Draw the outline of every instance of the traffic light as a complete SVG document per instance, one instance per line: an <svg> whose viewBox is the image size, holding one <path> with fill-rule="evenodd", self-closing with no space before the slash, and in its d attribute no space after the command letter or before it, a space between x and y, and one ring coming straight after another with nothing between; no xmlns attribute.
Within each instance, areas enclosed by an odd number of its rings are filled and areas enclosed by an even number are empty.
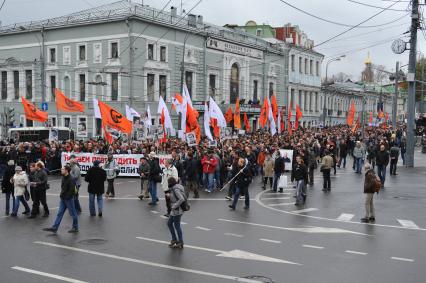
<svg viewBox="0 0 426 283"><path fill-rule="evenodd" d="M15 109L13 107L9 107L7 110L6 117L7 126L12 127L14 126L15 120Z"/></svg>

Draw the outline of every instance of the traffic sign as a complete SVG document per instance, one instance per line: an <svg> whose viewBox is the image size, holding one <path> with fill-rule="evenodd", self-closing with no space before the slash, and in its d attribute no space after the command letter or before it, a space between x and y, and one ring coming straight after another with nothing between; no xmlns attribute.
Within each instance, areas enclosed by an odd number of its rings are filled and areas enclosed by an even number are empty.
<svg viewBox="0 0 426 283"><path fill-rule="evenodd" d="M47 102L43 102L42 105L42 107L41 107L43 111L47 111L48 109L48 103Z"/></svg>

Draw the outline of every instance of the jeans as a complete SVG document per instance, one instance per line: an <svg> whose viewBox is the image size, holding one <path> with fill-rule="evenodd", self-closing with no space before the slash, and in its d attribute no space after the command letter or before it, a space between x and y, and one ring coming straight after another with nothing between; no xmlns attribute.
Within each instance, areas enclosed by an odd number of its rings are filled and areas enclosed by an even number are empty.
<svg viewBox="0 0 426 283"><path fill-rule="evenodd" d="M329 190L331 187L331 180L330 175L331 169L323 169L323 180L324 178L323 189L325 190Z"/></svg>
<svg viewBox="0 0 426 283"><path fill-rule="evenodd" d="M95 204L95 197L96 197L98 208L98 212L101 213L103 212L103 199L102 194L95 194L89 193L89 209L91 217L96 215Z"/></svg>
<svg viewBox="0 0 426 283"><path fill-rule="evenodd" d="M115 196L114 181L114 179L107 179L108 185L106 195L110 195Z"/></svg>
<svg viewBox="0 0 426 283"><path fill-rule="evenodd" d="M361 174L362 172L362 158L355 158L355 167L356 173Z"/></svg>
<svg viewBox="0 0 426 283"><path fill-rule="evenodd" d="M216 170L214 174L214 178L216 183L216 188L221 188L221 174L220 170Z"/></svg>
<svg viewBox="0 0 426 283"><path fill-rule="evenodd" d="M183 215L177 215L175 216L170 216L168 220L167 225L170 231L172 238L173 241L176 241L183 242L183 235L181 227L181 216ZM177 236L176 238L176 234L177 232Z"/></svg>
<svg viewBox="0 0 426 283"><path fill-rule="evenodd" d="M204 185L207 189L209 192L213 192L214 188L214 178L215 174L213 173L203 173L203 181Z"/></svg>
<svg viewBox="0 0 426 283"><path fill-rule="evenodd" d="M343 168L347 167L346 166L346 156L342 157L341 156L340 163L341 166L342 162L343 160Z"/></svg>
<svg viewBox="0 0 426 283"><path fill-rule="evenodd" d="M10 192L5 194L6 204L6 208L5 206L6 212L5 210L6 215L8 215L10 211L10 199L12 196L12 211L15 205L15 200L14 193L12 192Z"/></svg>
<svg viewBox="0 0 426 283"><path fill-rule="evenodd" d="M390 162L390 172L391 176L393 173L395 176L396 172L398 159L396 157L395 159L391 159Z"/></svg>
<svg viewBox="0 0 426 283"><path fill-rule="evenodd" d="M25 208L25 212L30 212L30 208L27 203L23 195L19 196L17 196L15 197L15 201L14 203L12 215L17 215L20 204L21 201Z"/></svg>
<svg viewBox="0 0 426 283"><path fill-rule="evenodd" d="M314 175L315 167L313 166L309 166L308 176L309 180L309 184L312 185L314 184Z"/></svg>
<svg viewBox="0 0 426 283"><path fill-rule="evenodd" d="M58 230L64 214L67 208L69 211L69 213L73 220L72 226L74 229L78 229L78 218L77 213L75 207L74 199L72 198L67 200L61 198L60 200L59 209L53 226L52 227L53 229Z"/></svg>
<svg viewBox="0 0 426 283"><path fill-rule="evenodd" d="M297 204L301 204L305 202L306 196L306 194L304 181L303 179L301 180L297 180L296 183L296 202ZM330 169L329 172L330 174Z"/></svg>
<svg viewBox="0 0 426 283"><path fill-rule="evenodd" d="M38 215L39 213L39 209L40 203L42 204L44 209L44 213L47 215L49 214L49 210L47 205L46 196L46 190L38 188L34 188L33 193L33 204L32 208L31 215Z"/></svg>
<svg viewBox="0 0 426 283"><path fill-rule="evenodd" d="M277 191L278 181L281 175L281 173L274 173L273 187L273 191L277 192L275 191Z"/></svg>
<svg viewBox="0 0 426 283"><path fill-rule="evenodd" d="M375 217L374 209L373 198L374 194L370 193L366 193L368 194L365 194L365 218Z"/></svg>
<svg viewBox="0 0 426 283"><path fill-rule="evenodd" d="M156 182L152 180L153 181L149 181L149 192L151 196L151 202L155 204L157 203L157 184Z"/></svg>
<svg viewBox="0 0 426 283"><path fill-rule="evenodd" d="M386 166L384 165L377 165L377 173L379 178L380 178L382 185L383 187L385 182L386 176Z"/></svg>
<svg viewBox="0 0 426 283"><path fill-rule="evenodd" d="M248 188L244 188L236 187L235 189L233 203L232 201L232 206L235 210L236 206L236 205L239 199L241 192L244 192L245 200L245 206L247 209L250 205L249 193Z"/></svg>
<svg viewBox="0 0 426 283"><path fill-rule="evenodd" d="M7 168L7 165L4 164L0 164L0 179L2 179Z"/></svg>

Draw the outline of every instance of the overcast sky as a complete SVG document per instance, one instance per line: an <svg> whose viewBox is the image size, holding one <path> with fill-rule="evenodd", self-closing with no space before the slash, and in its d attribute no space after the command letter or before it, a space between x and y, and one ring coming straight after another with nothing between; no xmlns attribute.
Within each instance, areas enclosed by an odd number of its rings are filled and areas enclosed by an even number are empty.
<svg viewBox="0 0 426 283"><path fill-rule="evenodd" d="M356 28L333 40L319 46L315 50L325 55L325 62L334 56L342 54L347 54L343 61L330 63L329 74L343 72L353 75L354 79L359 79L368 52L370 52L373 64L385 65L388 70L394 70L396 60L400 61L402 65L408 64L408 51L400 55L393 54L391 50L392 40L399 37L408 42L408 36L402 34L410 29L410 16L407 9L409 4L407 0L401 0L390 8L397 11L389 10L384 12L363 24L365 26L388 24L380 27L362 28ZM287 23L297 25L312 39L318 44L350 28L325 22L314 18L286 5L279 0L203 0L191 13L203 15L205 21L219 25L230 24L244 25L248 20L253 20L260 24L265 23L275 26L282 26ZM14 23L49 18L63 15L101 5L114 2L110 0L6 0L4 6L0 12L0 19L4 25ZM307 12L327 20L349 25L356 25L381 11L381 9L365 6L346 0L284 0L287 2ZM188 11L200 0L172 0L170 4L179 7L183 1L183 9ZM353 0L355 1L386 8L394 2L387 0ZM161 9L169 0L135 0L133 2L142 3ZM425 51L425 37L420 30L418 36L418 51Z"/></svg>

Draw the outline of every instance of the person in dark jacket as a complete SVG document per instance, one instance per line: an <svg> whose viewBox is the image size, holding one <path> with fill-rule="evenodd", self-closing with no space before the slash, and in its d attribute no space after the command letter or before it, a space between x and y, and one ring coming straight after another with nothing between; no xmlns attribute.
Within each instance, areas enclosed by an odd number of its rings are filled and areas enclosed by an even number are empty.
<svg viewBox="0 0 426 283"><path fill-rule="evenodd" d="M275 192L277 191L278 181L281 175L284 174L285 170L285 166L284 159L281 155L279 149L277 149L276 154L276 158L274 162L274 172L273 187L273 191ZM282 189L283 188L279 189L282 190Z"/></svg>
<svg viewBox="0 0 426 283"><path fill-rule="evenodd" d="M156 205L158 201L157 194L157 183L160 183L162 180L160 173L161 175L161 168L159 164L159 159L155 157L155 152L151 152L149 155L149 160L150 170L148 179L149 181L149 192L151 196L151 202L147 204L152 205Z"/></svg>
<svg viewBox="0 0 426 283"><path fill-rule="evenodd" d="M235 210L240 195L244 195L245 197L245 205L244 209L249 209L250 205L249 193L249 189L248 188L252 180L252 170L243 158L238 159L238 167L235 169L239 172L236 172L234 176L235 176L234 183L235 187L234 198L232 204L228 206L233 210Z"/></svg>
<svg viewBox="0 0 426 283"><path fill-rule="evenodd" d="M184 165L184 169L186 173L186 188L185 192L187 197L189 196L189 192L193 191L194 195L194 198L199 198L198 185L198 173L197 173L199 166L199 160L195 159L192 152L188 152L188 157L185 161Z"/></svg>
<svg viewBox="0 0 426 283"><path fill-rule="evenodd" d="M377 170L377 174L379 177L382 184L382 190L384 187L384 185L386 177L386 168L389 163L389 153L386 149L385 145L383 144L380 145L380 150L377 152L376 159Z"/></svg>
<svg viewBox="0 0 426 283"><path fill-rule="evenodd" d="M374 222L375 220L374 206L373 202L373 198L375 191L375 181L377 177L374 171L371 167L369 163L365 164L365 172L366 170L365 177L364 185L365 203L365 217L361 218L361 222L367 223L370 222Z"/></svg>
<svg viewBox="0 0 426 283"><path fill-rule="evenodd" d="M5 210L5 215L9 215L10 213L10 199L12 196L12 209L15 205L14 189L14 185L10 182L15 173L15 167L13 159L8 161L8 166L5 171L4 174L2 181L2 193L5 194L6 205Z"/></svg>
<svg viewBox="0 0 426 283"><path fill-rule="evenodd" d="M99 166L100 162L99 160L95 160L92 167L88 170L85 177L85 181L88 182L89 204L89 209L91 217L96 216L95 203L95 197L96 197L98 208L98 216L102 218L103 208L103 195L105 191L104 184L106 180L106 172Z"/></svg>
<svg viewBox="0 0 426 283"><path fill-rule="evenodd" d="M49 210L46 199L46 192L48 180L47 174L45 170L43 162L40 161L36 163L36 171L34 174L34 180L30 182L30 185L33 189L34 193L33 206L31 211L31 215L27 218L34 219L39 213L39 209L40 203L43 205L44 211L43 217L49 217Z"/></svg>
<svg viewBox="0 0 426 283"><path fill-rule="evenodd" d="M140 158L140 164L138 168L138 173L140 177L140 195L137 197L141 200L145 199L144 198L148 199L149 197L148 186L149 182L148 180L150 168L150 166L145 157Z"/></svg>
<svg viewBox="0 0 426 283"><path fill-rule="evenodd" d="M399 156L399 147L395 144L391 146L390 153L390 175L397 175L396 171L397 167L398 160Z"/></svg>
<svg viewBox="0 0 426 283"><path fill-rule="evenodd" d="M306 192L305 187L305 183L307 183L308 177L308 172L306 166L303 161L300 155L299 155L297 156L296 157L296 164L294 168L293 169L294 173L293 171L294 180L296 180L296 201L295 205L301 205L305 203L307 195Z"/></svg>
<svg viewBox="0 0 426 283"><path fill-rule="evenodd" d="M342 139L340 144L339 147L339 153L340 157L338 167L343 166L344 169L346 166L347 150L348 152L347 145L344 139ZM343 161L343 165L342 163Z"/></svg>
<svg viewBox="0 0 426 283"><path fill-rule="evenodd" d="M52 227L44 228L43 231L46 231L56 233L59 227L66 209L68 209L71 216L73 220L72 229L69 230L68 233L75 233L79 232L78 225L78 219L77 212L75 206L74 197L76 193L76 189L75 184L72 179L70 174L71 168L69 165L65 165L61 170L61 174L63 175L61 183L60 201L59 208L56 219Z"/></svg>

